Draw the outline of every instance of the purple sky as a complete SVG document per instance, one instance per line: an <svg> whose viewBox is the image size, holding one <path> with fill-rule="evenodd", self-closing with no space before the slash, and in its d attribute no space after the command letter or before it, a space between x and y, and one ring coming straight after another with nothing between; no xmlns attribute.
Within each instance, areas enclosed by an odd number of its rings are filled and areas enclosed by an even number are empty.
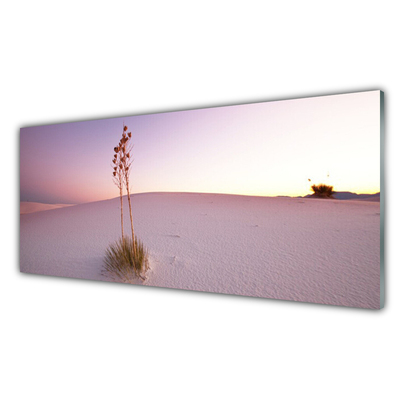
<svg viewBox="0 0 400 400"><path fill-rule="evenodd" d="M20 137L20 200L47 203L80 203L117 197L119 193L112 181L112 167L113 149L121 137L123 122L132 131L134 147L133 152L134 162L131 176L132 192L173 191L208 192L273 196L280 195L304 195L310 193L309 179L316 183L324 182L333 185L335 190L361 193L374 193L379 191L380 152L379 131L379 91L369 92L205 109L23 128Z"/></svg>

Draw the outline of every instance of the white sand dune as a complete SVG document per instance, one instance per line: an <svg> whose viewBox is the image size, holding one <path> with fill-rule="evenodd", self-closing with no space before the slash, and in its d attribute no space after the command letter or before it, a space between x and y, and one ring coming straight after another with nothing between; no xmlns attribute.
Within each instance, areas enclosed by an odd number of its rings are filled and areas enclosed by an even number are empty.
<svg viewBox="0 0 400 400"><path fill-rule="evenodd" d="M20 214L25 214L43 211L55 209L65 207L72 206L75 204L49 204L33 202L20 202Z"/></svg>
<svg viewBox="0 0 400 400"><path fill-rule="evenodd" d="M145 285L281 299L368 308L380 308L380 204L375 202L285 198L273 198L212 194L178 193L151 193L132 195L135 231L149 249L151 268ZM120 220L119 197L111 200L89 203L38 213L21 215L20 266L22 272L99 280L113 280L102 274L102 262L106 246L120 236ZM125 196L125 232L129 231L129 220Z"/></svg>

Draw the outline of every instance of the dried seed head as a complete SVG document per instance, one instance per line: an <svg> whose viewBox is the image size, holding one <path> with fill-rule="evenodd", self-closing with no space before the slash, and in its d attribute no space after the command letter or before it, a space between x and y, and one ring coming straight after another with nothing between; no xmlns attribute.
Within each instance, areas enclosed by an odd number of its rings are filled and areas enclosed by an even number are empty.
<svg viewBox="0 0 400 400"><path fill-rule="evenodd" d="M124 133L127 129L127 126L124 126Z"/></svg>
<svg viewBox="0 0 400 400"><path fill-rule="evenodd" d="M128 137L131 138L131 132L128 132Z"/></svg>
<svg viewBox="0 0 400 400"><path fill-rule="evenodd" d="M113 176L116 176L116 172L113 172Z"/></svg>
<svg viewBox="0 0 400 400"><path fill-rule="evenodd" d="M116 153L118 153L119 149L118 151L118 147L114 147L115 154Z"/></svg>

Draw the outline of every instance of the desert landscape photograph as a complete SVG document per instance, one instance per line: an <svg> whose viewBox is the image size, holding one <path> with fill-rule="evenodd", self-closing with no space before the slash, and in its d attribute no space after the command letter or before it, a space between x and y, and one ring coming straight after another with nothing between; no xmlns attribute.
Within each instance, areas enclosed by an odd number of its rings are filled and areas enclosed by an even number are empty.
<svg viewBox="0 0 400 400"><path fill-rule="evenodd" d="M20 271L26 273L265 298L373 309L382 308L381 251L380 155L381 91L373 91L142 115L20 128Z"/></svg>

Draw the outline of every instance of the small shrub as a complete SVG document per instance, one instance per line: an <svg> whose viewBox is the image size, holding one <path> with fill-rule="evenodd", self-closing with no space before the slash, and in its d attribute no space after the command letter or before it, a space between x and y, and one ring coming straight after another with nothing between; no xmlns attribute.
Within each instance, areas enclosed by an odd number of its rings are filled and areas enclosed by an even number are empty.
<svg viewBox="0 0 400 400"><path fill-rule="evenodd" d="M322 198L332 198L333 196L333 186L331 186L323 184L315 185L315 184L311 186L311 188L314 192L313 196L315 197Z"/></svg>
<svg viewBox="0 0 400 400"><path fill-rule="evenodd" d="M105 270L116 277L126 282L132 283L137 278L144 280L146 272L149 268L148 253L147 249L144 247L142 242L135 237L135 252L134 250L133 243L131 238L120 239L109 246L106 250L104 261Z"/></svg>

